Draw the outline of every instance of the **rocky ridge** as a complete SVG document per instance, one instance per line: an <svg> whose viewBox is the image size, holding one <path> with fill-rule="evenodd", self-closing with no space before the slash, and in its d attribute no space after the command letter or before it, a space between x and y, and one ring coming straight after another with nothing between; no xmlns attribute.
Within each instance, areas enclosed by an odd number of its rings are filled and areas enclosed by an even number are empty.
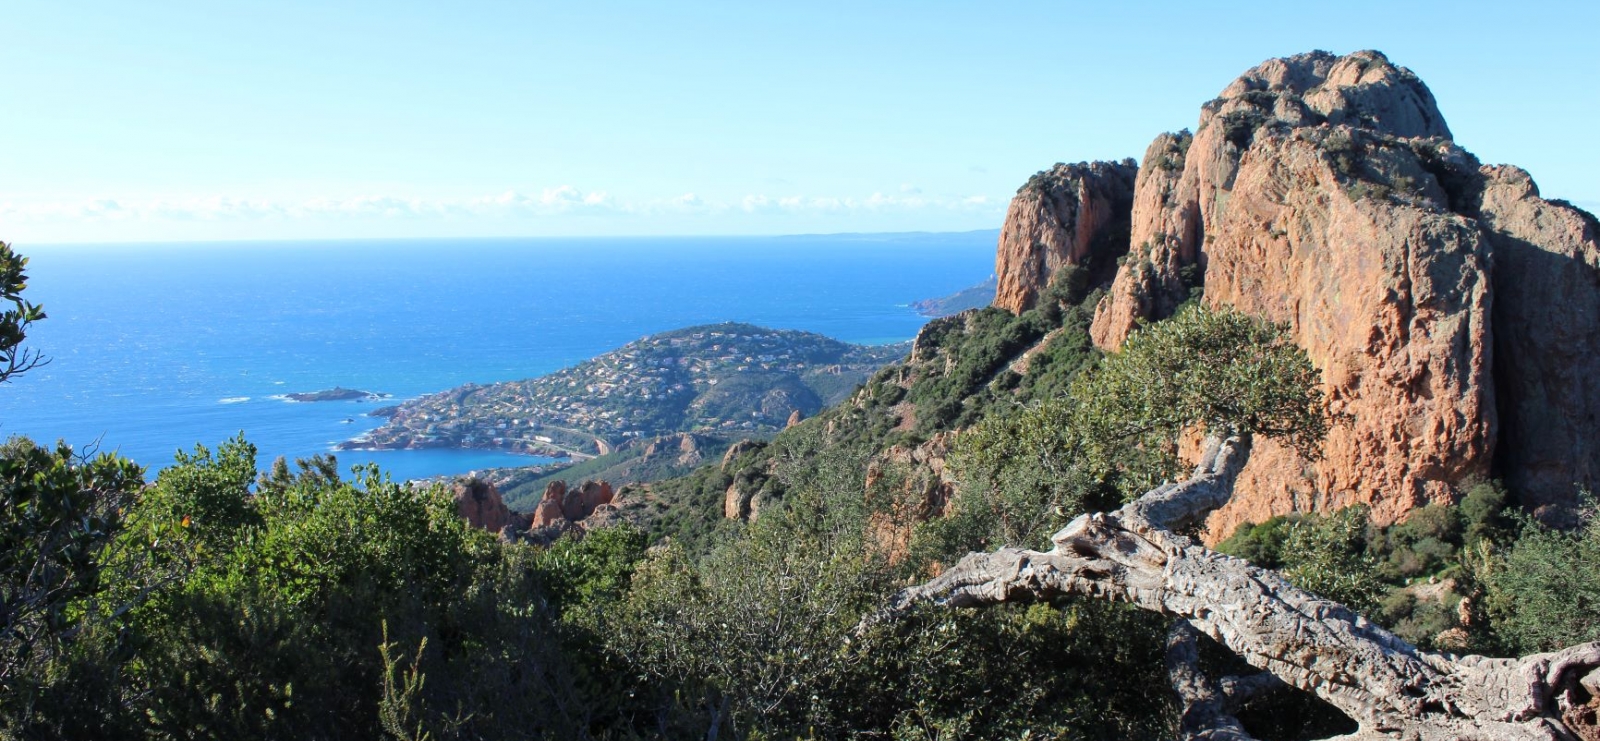
<svg viewBox="0 0 1600 741"><path fill-rule="evenodd" d="M1529 506L1556 518L1576 504L1576 487L1600 484L1593 447L1600 438L1600 392L1592 383L1600 325L1600 254L1593 217L1565 203L1541 199L1527 174L1514 168L1484 167L1456 143L1422 80L1375 51L1339 56L1320 52L1273 60L1253 68L1203 107L1195 133L1163 134L1150 145L1127 200L1084 196L1053 201L1075 205L1048 209L1032 181L1013 201L996 255L1001 287L994 305L1018 313L1049 284L1049 267L1127 251L1093 319L1095 344L1112 351L1142 322L1169 317L1183 302L1198 298L1284 323L1320 370L1336 423L1318 460L1309 460L1264 440L1241 475L1234 501L1207 521L1213 539L1239 524L1289 512L1367 503L1378 522L1395 521L1417 506L1458 496L1466 484L1492 475L1507 478ZM1063 193L1107 193L1124 164L1094 163L1049 171ZM1124 217L1129 224L1126 243L1085 252L1079 234L1100 234Z"/></svg>

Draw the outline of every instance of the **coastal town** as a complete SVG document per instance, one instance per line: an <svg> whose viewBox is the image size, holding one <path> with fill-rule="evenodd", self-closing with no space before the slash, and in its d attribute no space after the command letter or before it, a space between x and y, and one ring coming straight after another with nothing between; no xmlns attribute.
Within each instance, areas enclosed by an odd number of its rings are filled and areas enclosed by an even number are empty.
<svg viewBox="0 0 1600 741"><path fill-rule="evenodd" d="M378 410L390 419L386 424L341 446L346 449L391 449L445 447L496 449L557 457L581 458L604 454L630 439L677 432L721 432L754 436L781 430L793 416L807 416L841 399L882 366L905 355L909 343L877 346L853 345L802 331L769 329L747 324L726 323L693 327L650 336L569 368L539 378L485 385L471 384Z"/></svg>

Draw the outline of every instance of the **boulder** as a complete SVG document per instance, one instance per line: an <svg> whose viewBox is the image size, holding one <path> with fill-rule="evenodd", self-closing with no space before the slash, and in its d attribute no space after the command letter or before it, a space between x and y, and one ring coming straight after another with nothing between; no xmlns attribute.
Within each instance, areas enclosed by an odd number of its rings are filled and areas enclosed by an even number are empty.
<svg viewBox="0 0 1600 741"><path fill-rule="evenodd" d="M499 492L493 484L477 478L471 478L454 484L453 489L454 499L458 514L473 526L493 532L498 532L508 525L512 518L512 514L504 503Z"/></svg>
<svg viewBox="0 0 1600 741"><path fill-rule="evenodd" d="M580 486L566 490L561 498L561 512L566 520L576 522L586 519L593 513L598 506L611 503L615 496L608 481L584 481Z"/></svg>

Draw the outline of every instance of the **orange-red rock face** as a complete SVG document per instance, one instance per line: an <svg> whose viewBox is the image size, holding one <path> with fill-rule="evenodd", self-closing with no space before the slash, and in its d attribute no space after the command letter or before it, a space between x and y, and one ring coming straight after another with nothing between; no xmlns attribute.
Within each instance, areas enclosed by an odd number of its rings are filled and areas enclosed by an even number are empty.
<svg viewBox="0 0 1600 741"><path fill-rule="evenodd" d="M453 488L454 498L458 514L472 525L493 532L498 532L511 521L511 513L504 503L498 491L492 484L476 479L456 484Z"/></svg>
<svg viewBox="0 0 1600 741"><path fill-rule="evenodd" d="M531 529L538 529L554 525L561 525L565 524L566 519L562 506L567 490L565 482L557 480L548 484L533 514Z"/></svg>
<svg viewBox="0 0 1600 741"><path fill-rule="evenodd" d="M1285 447L1263 443L1242 475L1235 500L1215 514L1209 524L1213 538L1230 533L1237 524L1297 510L1329 510L1357 503L1369 504L1375 521L1392 522L1417 506L1451 499L1461 482L1489 475L1497 426L1491 363L1489 260L1476 222L1444 209L1443 192L1419 191L1405 200L1352 195L1352 183L1334 171L1327 140L1350 133L1342 128L1261 133L1240 164L1227 205L1206 228L1205 303L1231 307L1284 324L1319 369L1336 423L1329 432L1320 461L1307 462ZM1366 156L1386 167L1426 178L1410 148L1371 145Z"/></svg>
<svg viewBox="0 0 1600 741"><path fill-rule="evenodd" d="M1479 219L1493 248L1494 267L1495 380L1500 404L1502 431L1498 466L1530 509L1570 505L1575 484L1593 491L1600 483L1600 226L1593 216L1568 205L1543 200L1529 175L1516 167L1484 167Z"/></svg>
<svg viewBox="0 0 1600 741"><path fill-rule="evenodd" d="M997 289L993 305L1018 314L1032 307L1057 270L1069 265L1112 262L1126 250L1126 237L1136 169L1131 160L1120 163L1099 162L1057 166L1034 176L1011 201L999 241L996 262Z"/></svg>
<svg viewBox="0 0 1600 741"><path fill-rule="evenodd" d="M1308 461L1269 440L1259 441L1231 503L1208 522L1209 538L1225 537L1237 523L1281 514L1367 503L1379 522L1392 522L1423 503L1448 500L1477 479L1504 476L1530 507L1571 507L1579 486L1600 486L1600 229L1591 215L1540 198L1527 174L1513 168L1483 168L1455 144L1429 90L1413 74L1372 51L1338 57L1320 52L1262 63L1204 106L1195 134L1163 134L1147 150L1132 197L1128 251L1095 315L1091 335L1102 349L1116 350L1141 321L1164 319L1203 284L1204 300L1282 322L1320 370L1332 410L1339 417L1317 461ZM1046 283L1031 272L1070 263L1072 252L1045 238L1079 222L1055 217L1032 182L1012 203L997 260L1014 278L995 305L1020 312Z"/></svg>
<svg viewBox="0 0 1600 741"><path fill-rule="evenodd" d="M1203 107L1199 128L1193 136L1163 134L1148 149L1135 192L1129 254L1096 314L1092 334L1099 347L1115 350L1140 321L1165 319L1186 297L1198 274L1184 275L1185 268L1205 266L1211 230L1230 201L1241 159L1251 146L1255 131L1268 122L1282 128L1347 124L1395 136L1449 137L1449 132L1426 86L1407 70L1392 65L1377 52L1360 52L1344 57L1319 52L1265 62L1246 73Z"/></svg>
<svg viewBox="0 0 1600 741"><path fill-rule="evenodd" d="M561 504L563 515L567 520L575 522L586 519L601 505L610 504L614 501L614 493L609 483L604 481L585 481L577 488L568 490L562 500Z"/></svg>

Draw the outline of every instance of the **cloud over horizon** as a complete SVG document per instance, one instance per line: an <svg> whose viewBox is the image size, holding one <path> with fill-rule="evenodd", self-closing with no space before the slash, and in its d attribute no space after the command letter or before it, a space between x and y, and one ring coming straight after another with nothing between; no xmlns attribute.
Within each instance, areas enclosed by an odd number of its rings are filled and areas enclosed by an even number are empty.
<svg viewBox="0 0 1600 741"><path fill-rule="evenodd" d="M429 198L378 194L341 198L319 197L297 200L246 198L221 195L150 199L98 198L83 200L0 201L0 230L14 223L35 225L146 222L237 222L423 219L471 220L476 219L520 220L564 216L609 216L643 218L662 216L715 217L725 215L805 215L952 213L986 217L1003 215L1004 202L986 195L928 196L916 187L902 186L892 193L878 191L866 196L812 196L753 193L730 199L706 197L690 191L674 197L637 200L618 199L604 190L587 191L565 184L530 193L510 189L493 195Z"/></svg>

